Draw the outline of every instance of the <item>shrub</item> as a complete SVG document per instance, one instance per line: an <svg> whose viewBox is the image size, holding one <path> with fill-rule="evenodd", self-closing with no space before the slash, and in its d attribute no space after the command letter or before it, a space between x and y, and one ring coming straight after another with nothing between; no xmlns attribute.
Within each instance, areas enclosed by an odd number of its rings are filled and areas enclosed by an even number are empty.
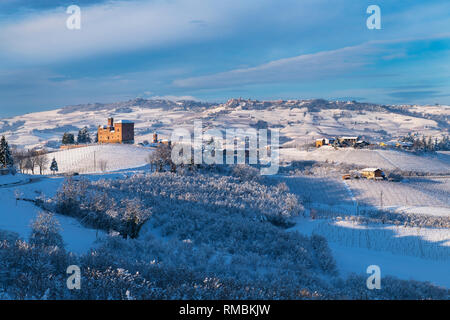
<svg viewBox="0 0 450 320"><path fill-rule="evenodd" d="M52 213L39 213L36 219L31 223L32 230L29 241L31 242L29 243L36 246L51 247L57 247L62 248L64 247L62 238L58 231L60 230L59 223Z"/></svg>

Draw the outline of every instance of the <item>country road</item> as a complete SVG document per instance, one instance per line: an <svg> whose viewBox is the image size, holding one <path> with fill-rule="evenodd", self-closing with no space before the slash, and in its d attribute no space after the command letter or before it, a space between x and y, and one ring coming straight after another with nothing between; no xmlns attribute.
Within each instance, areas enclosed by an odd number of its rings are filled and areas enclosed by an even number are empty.
<svg viewBox="0 0 450 320"><path fill-rule="evenodd" d="M42 177L39 177L35 178L28 178L24 181L19 181L15 183L12 183L0 185L0 188L9 188L26 185L35 183L39 182L44 178Z"/></svg>

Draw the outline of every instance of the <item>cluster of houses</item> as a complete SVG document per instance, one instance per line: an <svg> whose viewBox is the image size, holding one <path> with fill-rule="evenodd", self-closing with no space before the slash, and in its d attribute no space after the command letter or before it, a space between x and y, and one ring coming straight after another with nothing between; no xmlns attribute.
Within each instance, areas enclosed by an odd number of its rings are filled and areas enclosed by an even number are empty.
<svg viewBox="0 0 450 320"><path fill-rule="evenodd" d="M315 147L319 148L326 145L338 147L346 147L363 148L372 144L363 140L356 136L342 136L344 137L328 138L320 138L315 140ZM412 148L412 143L408 142L402 142L393 140L388 142L381 142L377 145L380 147L387 148L395 148L408 150Z"/></svg>
<svg viewBox="0 0 450 320"><path fill-rule="evenodd" d="M322 138L316 139L315 144L316 148L319 148L323 146L328 145L339 147L364 147L369 145L369 143L363 140L356 136L342 136L344 137L328 138Z"/></svg>

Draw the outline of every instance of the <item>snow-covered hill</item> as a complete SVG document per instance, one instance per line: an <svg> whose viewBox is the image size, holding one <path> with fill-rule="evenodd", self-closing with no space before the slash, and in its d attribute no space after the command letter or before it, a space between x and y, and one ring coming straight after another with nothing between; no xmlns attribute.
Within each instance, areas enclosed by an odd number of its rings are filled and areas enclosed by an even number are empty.
<svg viewBox="0 0 450 320"><path fill-rule="evenodd" d="M192 279L182 280L164 276L182 268L189 274L198 274L200 280L220 278L223 284L232 283L234 288L242 288L256 280L265 289L257 292L271 292L292 287L295 295L301 287L319 293L319 298L360 298L359 291L366 288L366 266L377 265L382 269L384 290L369 292L371 299L401 297L442 298L440 291L450 286L448 279L450 238L448 224L450 213L450 152L418 155L398 150L338 148L310 148L303 146L322 136L361 135L372 141L388 141L412 132L433 136L449 133L449 106L384 106L351 102L332 102L323 100L261 101L233 99L221 105L197 102L135 99L127 102L73 106L0 120L0 135L4 133L11 144L26 148L45 146L52 151L47 155L49 162L55 157L60 173L84 173L80 186L89 185L89 196L77 198L77 178L65 180L59 176L0 176L0 237L10 237L11 230L26 240L31 232L30 222L43 208L32 204L33 199L46 200L46 209L53 210L61 227L60 232L67 250L82 254L95 247L103 264L120 266L124 270L142 270L149 280L163 283L162 293L173 285L171 278L182 284L182 291L192 285ZM63 132L75 133L86 125L93 135L98 125L103 125L108 117L135 121L136 143L151 139L155 131L164 139L177 127L192 128L194 120L202 120L204 128L279 128L282 147L280 151L282 166L279 174L259 180L242 178L242 169L221 172L197 171L191 175L167 173L147 174L146 159L153 149L132 145L93 145L67 150L58 150ZM386 171L406 171L402 182L357 180L341 180L343 167L376 166ZM125 227L119 218L129 209L134 207L139 213L152 211L152 219L146 222L139 237L131 242L113 235ZM58 211L58 200L80 201L73 212ZM15 268L15 255L7 251L8 263ZM278 223L290 218L287 230ZM283 212L282 220L273 219L276 212ZM55 197L57 191L65 189L63 197ZM424 173L409 178L412 171ZM413 295L403 293L408 285ZM411 279L430 283L407 282Z"/></svg>
<svg viewBox="0 0 450 320"><path fill-rule="evenodd" d="M316 100L263 101L232 99L223 104L216 104L188 101L179 101L134 99L129 101L106 104L91 104L65 107L55 110L28 114L0 120L0 134L6 135L11 144L27 147L43 146L58 148L63 132L77 133L80 128L87 126L93 135L99 125L103 125L108 117L135 121L136 143L151 139L153 132L158 132L162 138L168 137L174 128L181 127L192 128L194 120L202 120L205 128L219 128L261 126L280 129L281 143L295 145L309 143L319 137L341 135L361 135L376 141L387 141L412 132L433 136L449 133L450 106L384 106L364 103Z"/></svg>

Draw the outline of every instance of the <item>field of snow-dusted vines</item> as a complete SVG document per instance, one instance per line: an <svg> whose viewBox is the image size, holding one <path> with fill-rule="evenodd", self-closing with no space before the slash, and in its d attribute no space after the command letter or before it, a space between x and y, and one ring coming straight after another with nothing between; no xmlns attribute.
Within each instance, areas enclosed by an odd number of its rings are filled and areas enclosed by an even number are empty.
<svg viewBox="0 0 450 320"><path fill-rule="evenodd" d="M73 172L84 173L99 173L103 171L112 171L140 167L146 165L146 159L152 150L131 145L111 145L96 145L73 149L60 151L48 154L49 164L54 157L58 163L59 173L69 173ZM44 174L50 174L49 165Z"/></svg>
<svg viewBox="0 0 450 320"><path fill-rule="evenodd" d="M450 193L448 189L448 179L437 179L433 180L429 179L413 179L409 181L401 182L375 181L371 181L363 179L351 180L345 181L351 189L354 196L360 206L386 207L397 206L409 206L432 207L437 207L448 208L450 215Z"/></svg>
<svg viewBox="0 0 450 320"><path fill-rule="evenodd" d="M322 221L315 226L313 233L324 236L330 241L351 248L365 248L377 251L386 251L396 254L419 257L419 258L446 261L450 260L450 234L447 229L420 228L400 226L377 224L364 225L357 222L343 221Z"/></svg>
<svg viewBox="0 0 450 320"><path fill-rule="evenodd" d="M437 155L415 155L409 152L404 152L392 150L374 150L364 149L342 148L336 150L331 147L323 147L318 149L314 149L310 151L303 151L295 149L280 149L280 158L285 161L304 160L319 161L324 162L324 161L347 164L351 164L368 167L378 167L387 170L399 169L405 171L413 171L433 173L443 173L447 174L450 173L450 167L449 158L441 154Z"/></svg>
<svg viewBox="0 0 450 320"><path fill-rule="evenodd" d="M356 210L354 201L353 201L351 192L347 189L342 181L337 178L324 177L302 176L292 176L283 178L292 193L293 192L297 194L305 206L324 212L330 212L330 214L342 214L344 215L353 213Z"/></svg>

